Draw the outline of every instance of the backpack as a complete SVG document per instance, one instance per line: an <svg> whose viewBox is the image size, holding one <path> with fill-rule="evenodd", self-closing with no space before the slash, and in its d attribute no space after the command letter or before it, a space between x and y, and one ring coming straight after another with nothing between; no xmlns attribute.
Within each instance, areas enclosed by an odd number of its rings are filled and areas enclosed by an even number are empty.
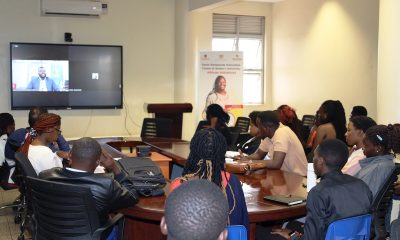
<svg viewBox="0 0 400 240"><path fill-rule="evenodd" d="M163 175L159 166L155 164L152 160L148 158L138 157L127 157L121 159L118 161L121 166L128 174L128 178L131 182L134 189L139 193L144 196L157 196L164 195L164 191L163 189L166 184L166 181Z"/></svg>

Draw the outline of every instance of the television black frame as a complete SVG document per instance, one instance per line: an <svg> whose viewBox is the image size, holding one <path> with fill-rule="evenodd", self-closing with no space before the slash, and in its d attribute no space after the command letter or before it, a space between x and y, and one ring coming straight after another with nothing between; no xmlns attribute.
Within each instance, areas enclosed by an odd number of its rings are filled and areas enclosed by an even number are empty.
<svg viewBox="0 0 400 240"><path fill-rule="evenodd" d="M9 84L11 103L10 101L11 110L28 110L34 107L44 107L51 110L64 110L85 109L122 109L124 104L123 101L123 93L124 95L123 88L123 45L112 45L90 44L76 44L54 43L43 43L21 42L10 42L9 45L9 56L9 60L10 86ZM108 106L96 106L92 105L84 106L48 106L44 105L36 106L38 105L32 106L27 106L17 107L13 106L14 99L13 98L13 87L12 64L12 46L16 44L27 45L38 45L61 46L73 46L96 47L114 47L119 48L121 53L120 59L121 65L120 63L121 71L121 79L120 86L121 84L120 93L120 105Z"/></svg>

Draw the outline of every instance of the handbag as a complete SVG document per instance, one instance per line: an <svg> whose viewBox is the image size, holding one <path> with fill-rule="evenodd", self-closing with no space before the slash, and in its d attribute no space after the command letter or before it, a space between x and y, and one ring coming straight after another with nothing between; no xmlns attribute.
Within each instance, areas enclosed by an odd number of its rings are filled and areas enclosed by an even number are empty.
<svg viewBox="0 0 400 240"><path fill-rule="evenodd" d="M119 163L124 170L128 173L128 178L132 184L132 187L139 193L144 196L157 196L164 195L164 186L166 185L166 181L163 175L159 166L155 164L152 160L148 158L138 157L127 157L119 160Z"/></svg>

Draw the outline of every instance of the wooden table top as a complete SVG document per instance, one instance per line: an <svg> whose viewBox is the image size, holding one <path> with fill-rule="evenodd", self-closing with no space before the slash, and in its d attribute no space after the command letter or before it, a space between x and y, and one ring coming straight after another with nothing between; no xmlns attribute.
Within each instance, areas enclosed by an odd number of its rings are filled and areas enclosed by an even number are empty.
<svg viewBox="0 0 400 240"><path fill-rule="evenodd" d="M250 223L279 220L284 220L297 217L304 216L306 212L305 203L292 206L288 206L264 200L264 196L271 195L290 195L304 197L308 196L306 190L302 184L306 182L305 178L294 173L285 172L280 170L261 169L251 173L250 175L237 175L242 184L248 210ZM145 144L152 146L152 151L154 150L173 159L173 162L183 166L189 153L189 149L190 143L182 140L173 140L159 138L143 139L139 138L125 139L118 139L112 138L99 142L106 143L103 147L114 156L122 154L119 151L109 145L120 146L124 144L129 147L126 143ZM133 207L123 209L121 212L127 215L147 220L160 221L164 213L164 203L169 191L169 183L165 188L166 195L158 197L141 197L138 203Z"/></svg>
<svg viewBox="0 0 400 240"><path fill-rule="evenodd" d="M279 170L259 170L247 176L241 175L237 175L242 184L248 210L250 222L259 222L281 220L297 217L305 215L305 203L292 206L288 206L264 200L264 196L269 195L291 195L305 197L307 196L306 190L303 186L304 178L299 175ZM166 196L154 197L149 198L141 197L138 203L135 207L125 209L121 211L124 214L137 217L148 220L160 221L164 213L164 204L169 191L169 183L165 188Z"/></svg>

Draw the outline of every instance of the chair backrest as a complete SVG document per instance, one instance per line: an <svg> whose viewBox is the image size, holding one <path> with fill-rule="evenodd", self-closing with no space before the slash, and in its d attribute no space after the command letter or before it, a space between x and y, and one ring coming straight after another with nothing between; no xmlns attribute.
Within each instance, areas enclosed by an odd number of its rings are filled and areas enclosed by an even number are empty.
<svg viewBox="0 0 400 240"><path fill-rule="evenodd" d="M328 228L326 235L325 240L344 239L365 240L369 240L370 233L371 219L371 214L362 215L338 220L331 223Z"/></svg>
<svg viewBox="0 0 400 240"><path fill-rule="evenodd" d="M160 118L144 118L143 121L141 132L141 137L159 137L170 138L172 135L172 119Z"/></svg>
<svg viewBox="0 0 400 240"><path fill-rule="evenodd" d="M241 133L247 133L249 130L250 122L250 118L244 117L238 117L235 124L235 127L239 128Z"/></svg>
<svg viewBox="0 0 400 240"><path fill-rule="evenodd" d="M400 164L396 163L394 169L388 179L384 182L383 186L376 195L374 199L371 207L373 219L373 230L372 232L376 240L377 239L385 239L388 235L389 226L386 226L385 221L388 209L391 203L393 197L394 189L395 182L397 181L397 177L400 173Z"/></svg>
<svg viewBox="0 0 400 240"><path fill-rule="evenodd" d="M89 187L44 180L36 178L28 177L26 181L31 192L34 213L37 223L36 235L35 239L92 239L93 234L100 225L98 215L93 197Z"/></svg>
<svg viewBox="0 0 400 240"><path fill-rule="evenodd" d="M303 126L311 128L314 125L315 117L314 115L303 115L302 120L302 124Z"/></svg>
<svg viewBox="0 0 400 240"><path fill-rule="evenodd" d="M240 225L230 225L225 228L228 230L228 236L227 240L247 240L247 231L245 227L246 226Z"/></svg>
<svg viewBox="0 0 400 240"><path fill-rule="evenodd" d="M236 149L236 145L241 131L241 129L237 127L229 127L228 130L229 128L230 138L230 146L229 144L228 149L232 149L230 148Z"/></svg>
<svg viewBox="0 0 400 240"><path fill-rule="evenodd" d="M210 122L206 120L200 120L198 124L195 132L196 132L204 128L205 126L210 125Z"/></svg>
<svg viewBox="0 0 400 240"><path fill-rule="evenodd" d="M16 164L17 168L21 171L21 173L25 178L29 176L29 177L33 177L37 178L38 176L33 167L31 163L26 155L20 152L16 152L18 153L15 153Z"/></svg>

